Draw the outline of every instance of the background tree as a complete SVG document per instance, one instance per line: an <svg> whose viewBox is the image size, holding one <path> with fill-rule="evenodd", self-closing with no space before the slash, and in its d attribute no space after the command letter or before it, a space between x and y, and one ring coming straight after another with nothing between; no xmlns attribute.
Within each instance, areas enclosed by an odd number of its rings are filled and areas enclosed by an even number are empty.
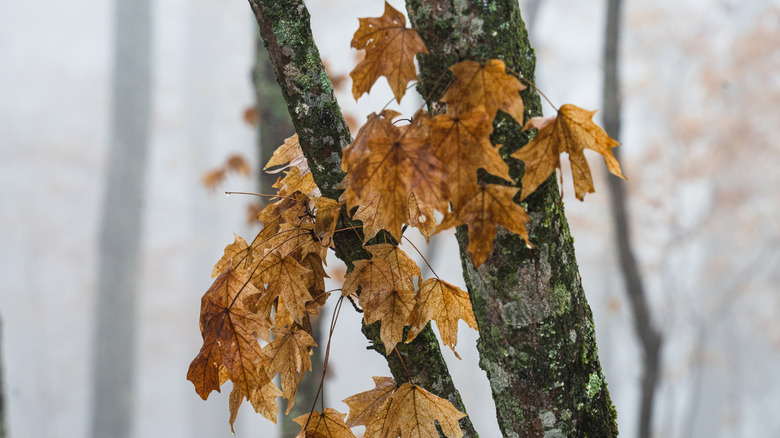
<svg viewBox="0 0 780 438"><path fill-rule="evenodd" d="M567 435L615 436L617 432L614 413L596 352L592 317L581 287L573 247L556 182L552 176L527 200L526 209L533 218L529 230L537 249L529 250L521 238L505 230L499 231L492 256L477 270L466 251L468 237L462 228L458 232L466 280L480 330L480 363L490 379L501 428L504 435L539 436L552 430ZM337 186L344 174L332 160L351 140L328 80L312 81L326 76L311 35L306 8L301 1L264 2L251 0L250 4L256 17L303 150L323 195L337 200L340 191ZM432 96L432 103L443 94L447 67L465 59L480 60L499 58L532 83L535 60L516 2L445 2L409 1L407 5L411 22L425 41L431 54L419 56L421 71L419 86L422 96ZM425 335L398 349L413 381L424 387L440 389L437 394L452 401L458 409L464 410L441 357L438 344L428 327ZM505 115L496 119L493 143L502 144L505 158L528 142L530 135ZM336 254L351 267L353 261L366 257L359 241L347 236L336 240ZM522 95L526 104L526 118L542 115L538 96L529 90ZM396 381L403 382L409 379L393 355L387 360ZM377 327L367 326L363 329L378 351L384 352ZM522 175L522 164L509 160L511 176L517 181ZM476 436L466 417L460 423L467 436ZM300 111L304 102L308 110Z"/></svg>

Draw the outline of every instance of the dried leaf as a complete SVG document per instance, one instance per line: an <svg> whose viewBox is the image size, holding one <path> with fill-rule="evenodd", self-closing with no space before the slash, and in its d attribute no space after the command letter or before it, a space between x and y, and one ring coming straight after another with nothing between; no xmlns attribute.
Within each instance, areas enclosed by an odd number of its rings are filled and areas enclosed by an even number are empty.
<svg viewBox="0 0 780 438"><path fill-rule="evenodd" d="M351 45L354 49L365 49L366 53L365 57L350 74L353 80L352 94L356 100L363 94L368 92L380 76L386 77L398 103L405 93L408 82L413 81L417 79L414 57L417 52L428 53L423 41L413 29L406 28L405 16L385 2L385 11L383 16L375 18L360 18L360 28L355 32Z"/></svg>
<svg viewBox="0 0 780 438"><path fill-rule="evenodd" d="M454 353L457 342L458 320L462 320L475 330L477 326L468 294L454 285L437 278L431 278L423 282L417 294L417 302L409 318L411 328L407 336L406 344L410 342L423 330L430 320L435 320L443 343L451 348Z"/></svg>
<svg viewBox="0 0 780 438"><path fill-rule="evenodd" d="M306 313L305 309L306 303L312 299L309 290L312 283L312 271L304 267L292 257L281 257L275 253L268 253L259 268L261 280L268 285L268 292L272 297L279 296L283 297L284 303L296 322L301 324Z"/></svg>
<svg viewBox="0 0 780 438"><path fill-rule="evenodd" d="M224 366L228 376L235 386L246 393L250 393L254 388L265 385L269 380L265 368L267 364L260 346L255 338L255 334L268 332L270 325L270 319L250 311L245 304L245 300L238 299L239 294L246 296L253 296L263 294L249 282L246 277L230 269L226 269L224 273L217 278L202 299L200 324L204 343L198 355L192 362L188 371L187 377L195 386L197 393L205 400L213 389L219 391L220 383L220 367Z"/></svg>
<svg viewBox="0 0 780 438"><path fill-rule="evenodd" d="M322 414L315 410L312 414L305 414L292 420L300 425L302 430L295 438L356 438L349 428L344 422L346 415L331 408L325 408Z"/></svg>
<svg viewBox="0 0 780 438"><path fill-rule="evenodd" d="M312 353L311 348L317 345L313 339L306 331L299 329L279 329L273 328L275 339L263 348L263 353L269 364L268 368L270 377L280 373L283 396L288 399L287 415L293 406L298 386L306 371L311 371L312 366L310 357Z"/></svg>
<svg viewBox="0 0 780 438"><path fill-rule="evenodd" d="M407 223L418 230L426 239L426 243L430 243L430 238L434 233L436 225L436 219L434 215L434 209L430 206L417 199L416 195L410 192L408 200L408 219Z"/></svg>
<svg viewBox="0 0 780 438"><path fill-rule="evenodd" d="M387 109L382 111L379 115L372 113L367 117L367 121L359 130L353 142L344 149L342 159L342 171L349 172L349 163L355 163L361 161L365 155L369 154L368 139L376 137L393 137L398 132L398 128L392 123L392 119L402 115L396 111Z"/></svg>
<svg viewBox="0 0 780 438"><path fill-rule="evenodd" d="M496 59L491 59L486 61L484 65L474 61L462 61L450 67L457 79L449 88L441 100L448 104L448 111L457 114L483 109L488 115L491 122L495 118L496 112L500 109L512 116L518 123L523 124L524 104L518 92L526 88L517 78L506 73L505 65L503 61Z"/></svg>
<svg viewBox="0 0 780 438"><path fill-rule="evenodd" d="M387 436L399 436L403 438L416 438L420 437L435 438L439 436L434 420L438 422L444 435L449 438L459 438L464 436L457 421L467 415L455 408L448 400L437 397L419 386L404 382L391 396L391 403L389 409L387 422L393 425Z"/></svg>
<svg viewBox="0 0 780 438"><path fill-rule="evenodd" d="M511 156L525 162L525 173L522 179L522 200L529 195L552 174L555 168L560 168L560 153L567 152L570 159L576 198L583 201L585 194L595 192L589 166L584 154L584 149L591 149L604 156L608 170L615 175L624 179L618 162L610 150L620 144L609 136L591 120L596 111L589 111L570 104L565 104L560 108L556 117L530 119L523 129L535 128L539 130L535 138Z"/></svg>
<svg viewBox="0 0 780 438"><path fill-rule="evenodd" d="M512 200L518 190L517 188L498 185L488 185L486 186L479 186L471 193L464 197L464 202L460 209L448 214L437 228L436 232L462 224L467 224L469 241L468 250L472 255L475 267L479 267L493 251L493 241L499 224L520 235L529 243L529 238L524 224L531 220L527 213Z"/></svg>
<svg viewBox="0 0 780 438"><path fill-rule="evenodd" d="M276 419L279 409L276 398L282 395L282 390L281 392L271 380L267 384L257 388L247 397L245 393L238 387L234 387L229 398L230 421L231 432L235 433L233 429L233 425L237 417L238 411L244 399L248 399L256 411L271 421L276 425Z"/></svg>
<svg viewBox="0 0 780 438"><path fill-rule="evenodd" d="M276 149L268 163L265 165L264 170L279 166L285 166L275 171L270 171L267 173L276 173L288 166L292 166L297 167L301 162L306 163L306 161L299 143L298 135L294 133L294 135L284 140L283 144Z"/></svg>
<svg viewBox="0 0 780 438"><path fill-rule="evenodd" d="M345 399L342 401L349 406L349 416L346 423L349 427L362 425L367 427L363 438L379 438L383 436L382 432L385 428L386 420L389 408L389 398L397 387L395 380L389 377L373 377L375 385L374 389L356 394Z"/></svg>
<svg viewBox="0 0 780 438"><path fill-rule="evenodd" d="M453 206L457 210L462 204L465 196L471 193L477 185L477 169L483 168L490 173L506 180L511 181L508 171L508 167L498 152L498 148L490 143L489 137L492 127L488 114L483 111L476 111L455 116L445 115L437 115L430 123L432 127L430 143L435 156L444 163L444 173Z"/></svg>

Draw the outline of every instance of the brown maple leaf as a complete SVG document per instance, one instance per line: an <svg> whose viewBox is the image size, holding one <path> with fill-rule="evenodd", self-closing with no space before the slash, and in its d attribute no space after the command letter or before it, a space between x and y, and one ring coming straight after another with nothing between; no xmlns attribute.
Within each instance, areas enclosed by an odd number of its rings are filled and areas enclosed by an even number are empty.
<svg viewBox="0 0 780 438"><path fill-rule="evenodd" d="M435 156L443 163L445 178L447 182L451 201L455 209L459 208L463 201L463 197L473 191L477 184L477 169L483 168L490 173L506 180L511 181L508 171L508 167L498 152L499 146L493 146L489 139L489 135L492 130L492 124L487 113L480 110L475 112L463 113L455 116L447 115L437 115L430 121L431 129L430 144Z"/></svg>
<svg viewBox="0 0 780 438"><path fill-rule="evenodd" d="M473 61L462 61L448 68L455 74L457 81L450 86L441 100L449 105L447 110L456 114L483 109L489 116L491 123L499 108L511 116L522 125L524 117L524 104L518 92L526 88L517 78L506 73L505 63L497 59L490 59L483 64Z"/></svg>
<svg viewBox="0 0 780 438"><path fill-rule="evenodd" d="M287 167L297 167L301 170L299 166L303 163L308 168L304 155L299 143L298 135L294 133L294 135L284 140L283 144L277 147L268 163L263 168L269 173L277 173ZM278 169L271 171L267 170L278 166L283 166Z"/></svg>
<svg viewBox="0 0 780 438"><path fill-rule="evenodd" d="M311 414L305 414L292 420L300 425L302 430L295 438L356 438L344 421L345 414L339 412L331 408L325 408L322 414L316 410Z"/></svg>
<svg viewBox="0 0 780 438"><path fill-rule="evenodd" d="M249 297L263 295L244 275L227 268L224 273L217 277L202 299L200 324L204 343L199 353L190 365L187 377L195 386L196 392L205 400L212 390L220 391L220 368L224 367L228 377L236 387L248 394L258 387L266 384L270 380L265 370L268 365L254 334L262 335L269 332L270 319L251 311L246 305L246 300L240 299L239 294Z"/></svg>
<svg viewBox="0 0 780 438"><path fill-rule="evenodd" d="M404 16L385 1L385 10L383 16L374 18L360 18L360 25L353 38L351 46L357 50L366 49L365 58L349 73L353 80L352 94L356 100L363 94L368 92L380 76L385 76L398 103L405 93L408 82L413 81L417 79L414 57L416 53L428 53L423 41L413 29L406 28L406 21Z"/></svg>
<svg viewBox="0 0 780 438"><path fill-rule="evenodd" d="M395 136L399 128L392 123L392 119L402 115L396 111L385 109L379 115L372 113L368 116L365 124L361 127L352 143L343 150L342 163L342 171L349 172L349 163L355 163L361 161L365 155L369 154L368 139L376 137L390 137Z"/></svg>
<svg viewBox="0 0 780 438"><path fill-rule="evenodd" d="M464 197L464 203L458 210L448 213L437 228L436 232L462 224L467 224L469 241L468 250L472 255L475 267L479 267L493 251L493 241L499 224L520 235L529 243L529 239L525 225L530 219L527 213L517 204L512 200L519 188L491 184L484 186L477 186L474 191Z"/></svg>
<svg viewBox="0 0 780 438"><path fill-rule="evenodd" d="M333 237L341 209L341 205L338 201L324 197L314 197L312 200L314 204L315 214L315 218L314 231L321 244L326 247L333 245Z"/></svg>
<svg viewBox="0 0 780 438"><path fill-rule="evenodd" d="M281 257L276 253L267 253L259 268L261 281L268 284L267 290L270 297L282 296L288 310L296 322L301 324L306 314L305 306L312 298L309 291L312 281L312 271L304 267L292 256Z"/></svg>
<svg viewBox="0 0 780 438"><path fill-rule="evenodd" d="M435 438L439 436L435 421L437 421L444 435L449 438L459 438L464 436L457 421L467 415L455 408L448 400L440 398L420 387L409 383L404 383L390 396L391 402L386 420L390 426L389 430L390 434L385 436L399 436L403 438L423 437Z"/></svg>
<svg viewBox="0 0 780 438"><path fill-rule="evenodd" d="M381 438L385 436L387 424L387 417L390 405L389 400L390 397L397 387L395 380L389 377L377 377L373 377L375 385L374 389L356 394L345 399L342 401L349 406L349 416L347 419L346 424L351 427L362 425L367 428L362 438Z"/></svg>
<svg viewBox="0 0 780 438"><path fill-rule="evenodd" d="M423 282L417 294L417 302L409 317L410 330L407 336L406 344L410 342L423 330L430 320L435 320L443 343L451 348L458 358L460 358L454 350L457 343L458 320L461 319L476 331L477 326L468 294L454 285L437 278L431 278Z"/></svg>
<svg viewBox="0 0 780 438"><path fill-rule="evenodd" d="M217 277L223 273L228 266L232 266L234 270L247 272L252 263L251 257L249 255L247 242L241 237L234 233L234 242L225 247L223 256L215 265L212 271L212 278Z"/></svg>
<svg viewBox="0 0 780 438"><path fill-rule="evenodd" d="M271 380L267 384L257 388L248 396L238 387L234 387L230 394L229 401L230 418L229 421L231 430L234 434L233 426L237 417L238 411L244 399L248 399L253 406L255 411L276 424L276 419L279 409L276 398L282 395L282 390L281 392Z"/></svg>
<svg viewBox="0 0 780 438"><path fill-rule="evenodd" d="M446 211L447 207L446 197L447 189L442 173L442 163L435 157L429 153L425 138L409 135L401 135L400 131L396 131L393 137L372 138L369 142L370 152L362 157L360 161L349 164L350 172L348 173L349 183L345 193L347 204L350 209L358 204L362 205L371 202L378 202L377 211L387 229L395 238L400 239L402 226L408 216L408 196L413 191L418 199L442 211ZM380 196L379 200L374 200L374 196Z"/></svg>
<svg viewBox="0 0 780 438"><path fill-rule="evenodd" d="M268 368L270 377L280 372L283 396L288 399L287 414L292 409L298 386L306 371L311 371L312 366L310 357L312 353L311 348L317 345L309 333L300 329L279 329L273 328L274 340L263 348L263 353L268 362Z"/></svg>
<svg viewBox="0 0 780 438"><path fill-rule="evenodd" d="M569 154L573 176L576 198L583 201L585 194L595 192L589 166L584 154L584 149L591 149L601 154L605 159L609 172L624 179L618 162L610 149L621 144L608 136L605 131L593 122L592 118L596 111L589 111L570 104L565 104L560 108L556 117L532 118L523 129L535 128L539 130L533 140L511 156L525 162L525 173L522 179L522 200L529 195L554 172L555 168L560 168L560 155L563 151Z"/></svg>
<svg viewBox="0 0 780 438"><path fill-rule="evenodd" d="M407 206L408 208L408 218L407 223L418 230L425 238L427 243L430 243L430 238L434 233L437 221L434 215L434 208L417 199L416 195L412 191L409 195Z"/></svg>

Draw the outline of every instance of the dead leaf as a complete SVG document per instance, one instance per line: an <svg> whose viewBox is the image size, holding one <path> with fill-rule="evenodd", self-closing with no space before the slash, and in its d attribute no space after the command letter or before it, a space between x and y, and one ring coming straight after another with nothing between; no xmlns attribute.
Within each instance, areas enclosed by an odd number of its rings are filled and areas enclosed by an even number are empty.
<svg viewBox="0 0 780 438"><path fill-rule="evenodd" d="M504 62L497 59L490 59L483 64L473 61L462 61L448 68L455 74L457 80L450 86L441 100L448 104L448 113L452 112L456 114L474 111L481 108L488 114L491 124L499 108L511 116L522 125L524 118L524 104L518 92L526 88L516 77L507 74Z"/></svg>
<svg viewBox="0 0 780 438"><path fill-rule="evenodd" d="M399 436L403 438L424 437L435 438L439 436L434 420L438 422L444 435L449 438L459 438L464 436L457 421L467 415L455 408L448 400L440 398L420 387L409 383L403 383L391 396L391 403L389 409L387 422L392 425L387 436Z"/></svg>
<svg viewBox="0 0 780 438"><path fill-rule="evenodd" d="M406 343L411 342L426 326L430 320L435 320L443 343L451 348L458 358L460 358L454 350L457 343L458 320L463 320L472 328L476 330L477 326L468 293L449 283L437 278L431 278L423 282L417 294L417 302L409 318L410 330L407 336Z"/></svg>
<svg viewBox="0 0 780 438"><path fill-rule="evenodd" d="M355 32L351 45L354 49L365 49L365 58L349 73L353 80L352 94L356 100L363 94L368 92L380 76L386 77L398 103L405 93L408 82L416 80L417 76L414 59L416 53L428 53L423 41L413 29L406 28L405 16L385 2L385 11L383 16L375 18L360 18L360 28Z"/></svg>
<svg viewBox="0 0 780 438"><path fill-rule="evenodd" d="M300 425L302 430L295 438L356 438L344 421L345 414L339 412L331 408L325 408L322 414L314 410L312 414L305 414L292 420Z"/></svg>
<svg viewBox="0 0 780 438"><path fill-rule="evenodd" d="M520 235L529 243L529 238L524 224L531 220L527 213L517 204L512 200L519 188L496 185L488 185L486 186L479 186L471 193L464 197L464 202L459 210L448 213L437 228L436 232L462 224L467 224L469 241L468 250L472 255L475 267L479 267L493 251L493 241L499 224Z"/></svg>
<svg viewBox="0 0 780 438"><path fill-rule="evenodd" d="M268 368L270 377L280 373L283 396L288 399L288 406L286 414L288 414L293 407L298 386L306 371L311 371L312 366L310 357L312 353L311 348L317 345L313 339L306 331L299 329L279 329L273 328L274 340L263 348L263 353L268 362Z"/></svg>
<svg viewBox="0 0 780 438"><path fill-rule="evenodd" d="M564 152L569 154L573 176L576 198L583 201L585 194L595 192L589 166L584 154L584 149L590 149L599 153L604 157L609 171L615 175L624 179L618 162L610 150L620 144L609 136L591 120L596 111L589 111L570 104L565 104L560 108L556 117L532 118L523 129L535 128L539 130L534 139L511 156L525 162L525 173L522 179L522 199L526 198L554 172L555 168L560 168L560 154Z"/></svg>

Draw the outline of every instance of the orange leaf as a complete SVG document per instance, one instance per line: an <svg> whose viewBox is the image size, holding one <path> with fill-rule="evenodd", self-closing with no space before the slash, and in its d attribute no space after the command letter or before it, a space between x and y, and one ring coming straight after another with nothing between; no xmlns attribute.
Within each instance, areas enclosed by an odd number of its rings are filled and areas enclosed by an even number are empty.
<svg viewBox="0 0 780 438"><path fill-rule="evenodd" d="M378 115L374 112L368 116L366 122L359 130L353 142L343 150L342 168L345 172L349 171L349 163L355 163L361 161L363 157L369 153L368 140L375 137L392 137L399 129L392 123L392 119L397 117L401 114L393 110L385 109Z"/></svg>
<svg viewBox="0 0 780 438"><path fill-rule="evenodd" d="M454 353L457 342L458 320L462 319L471 327L476 330L477 326L468 294L457 287L438 278L431 278L423 282L417 294L417 302L409 318L411 328L407 336L406 344L410 342L423 330L430 320L435 320L443 343L451 348Z"/></svg>
<svg viewBox="0 0 780 438"><path fill-rule="evenodd" d="M346 415L331 408L325 408L322 414L314 410L312 414L305 414L292 420L300 425L302 430L295 438L355 438L355 436L344 422Z"/></svg>
<svg viewBox="0 0 780 438"><path fill-rule="evenodd" d="M477 169L483 168L490 173L510 181L507 164L503 161L496 147L491 144L489 137L492 127L488 114L481 110L475 112L463 113L454 117L449 115L437 115L430 123L432 127L430 143L435 155L444 165L445 178L447 182L451 201L455 210L462 205L464 196L473 191L477 184Z"/></svg>
<svg viewBox="0 0 780 438"><path fill-rule="evenodd" d="M462 224L467 224L469 241L468 250L472 255L475 267L479 267L493 251L493 241L499 224L520 235L529 243L529 240L525 225L530 219L526 212L512 200L517 192L517 188L498 185L488 185L486 186L479 186L471 193L464 197L464 202L460 209L448 214L437 228L436 232Z"/></svg>
<svg viewBox="0 0 780 438"><path fill-rule="evenodd" d="M234 387L230 394L229 401L230 419L229 419L231 430L234 434L233 425L237 417L238 411L244 399L248 399L253 406L255 411L276 424L276 419L279 408L275 398L282 395L282 390L281 392L271 380L267 384L257 388L247 397L245 393L238 387Z"/></svg>
<svg viewBox="0 0 780 438"><path fill-rule="evenodd" d="M375 385L374 389L356 394L345 399L342 401L349 406L349 416L346 423L349 427L361 425L366 426L366 430L362 438L382 438L387 424L386 421L389 408L389 398L396 389L397 385L393 378L387 377L373 377Z"/></svg>
<svg viewBox="0 0 780 438"><path fill-rule="evenodd" d="M267 362L262 354L262 350L253 334L268 333L270 325L270 319L250 311L245 304L246 300L239 299L239 293L246 297L258 296L262 293L243 276L228 268L214 282L202 299L200 324L204 343L198 355L192 362L188 371L187 377L195 386L197 393L205 400L213 389L219 391L220 381L220 367L224 366L228 376L235 386L249 395L255 388L266 384L270 380L265 370Z"/></svg>
<svg viewBox="0 0 780 438"><path fill-rule="evenodd" d="M305 306L312 298L308 290L312 280L312 271L304 267L292 257L281 257L276 253L268 253L262 262L259 269L262 281L268 284L268 292L272 297L278 295L283 297L284 303L296 322L302 324L304 316L306 316Z"/></svg>
<svg viewBox="0 0 780 438"><path fill-rule="evenodd" d="M524 117L524 104L518 92L526 88L517 78L506 73L505 65L503 61L496 59L491 59L486 61L484 65L474 61L462 61L450 67L457 79L455 83L450 86L441 100L448 104L448 112L460 113L473 111L481 108L488 113L491 123L497 112L500 109L512 116L518 123L522 124Z"/></svg>
<svg viewBox="0 0 780 438"><path fill-rule="evenodd" d="M569 154L572 170L576 198L583 201L585 194L595 192L589 166L584 154L584 149L591 149L604 156L608 169L612 174L625 179L621 172L619 163L610 151L620 143L609 137L604 130L591 121L596 111L589 111L570 104L564 104L559 110L557 117L533 118L525 125L524 129L535 128L539 130L535 138L511 156L525 162L525 173L522 179L522 200L529 195L552 174L555 168L560 168L560 154L564 152Z"/></svg>
<svg viewBox="0 0 780 438"><path fill-rule="evenodd" d="M387 421L391 424L390 433L384 436L400 436L401 438L424 437L434 438L439 436L434 420L438 422L444 435L449 438L458 438L464 436L457 421L467 415L455 408L448 400L437 397L419 386L404 382L391 396L391 401Z"/></svg>
<svg viewBox="0 0 780 438"><path fill-rule="evenodd" d="M265 165L264 170L274 167L287 165L277 170L267 172L270 173L276 173L289 166L297 167L300 163L307 163L299 143L298 135L294 133L294 135L284 140L284 143L275 150L269 162Z"/></svg>
<svg viewBox="0 0 780 438"><path fill-rule="evenodd" d="M408 82L417 79L414 57L417 52L428 53L423 41L413 29L406 28L406 21L404 16L386 2L383 16L375 18L359 18L360 25L353 38L351 46L357 50L366 49L366 56L350 74L353 80L352 94L356 100L363 94L368 92L380 76L386 77L398 103L405 93Z"/></svg>
<svg viewBox="0 0 780 438"><path fill-rule="evenodd" d="M360 161L348 165L350 171L347 175L349 182L345 195L349 209L357 203L362 205L374 201L374 196L381 196L376 209L387 229L395 238L400 239L402 226L408 215L408 196L413 191L419 199L435 208L447 210L445 182L442 175L442 163L428 152L425 138L408 135L401 135L398 129L392 137L378 137L369 140L370 153L363 156Z"/></svg>
<svg viewBox="0 0 780 438"><path fill-rule="evenodd" d="M283 396L289 400L286 414L292 409L298 386L306 371L311 371L312 366L310 357L312 353L311 347L318 345L305 330L297 329L273 329L275 339L263 348L263 353L269 363L268 368L270 377L280 372Z"/></svg>
<svg viewBox="0 0 780 438"><path fill-rule="evenodd" d="M434 232L436 225L436 219L434 215L434 209L430 206L417 199L416 195L412 191L409 195L407 206L408 208L408 224L413 227L417 228L420 233L426 238L426 242L430 244L430 238Z"/></svg>

